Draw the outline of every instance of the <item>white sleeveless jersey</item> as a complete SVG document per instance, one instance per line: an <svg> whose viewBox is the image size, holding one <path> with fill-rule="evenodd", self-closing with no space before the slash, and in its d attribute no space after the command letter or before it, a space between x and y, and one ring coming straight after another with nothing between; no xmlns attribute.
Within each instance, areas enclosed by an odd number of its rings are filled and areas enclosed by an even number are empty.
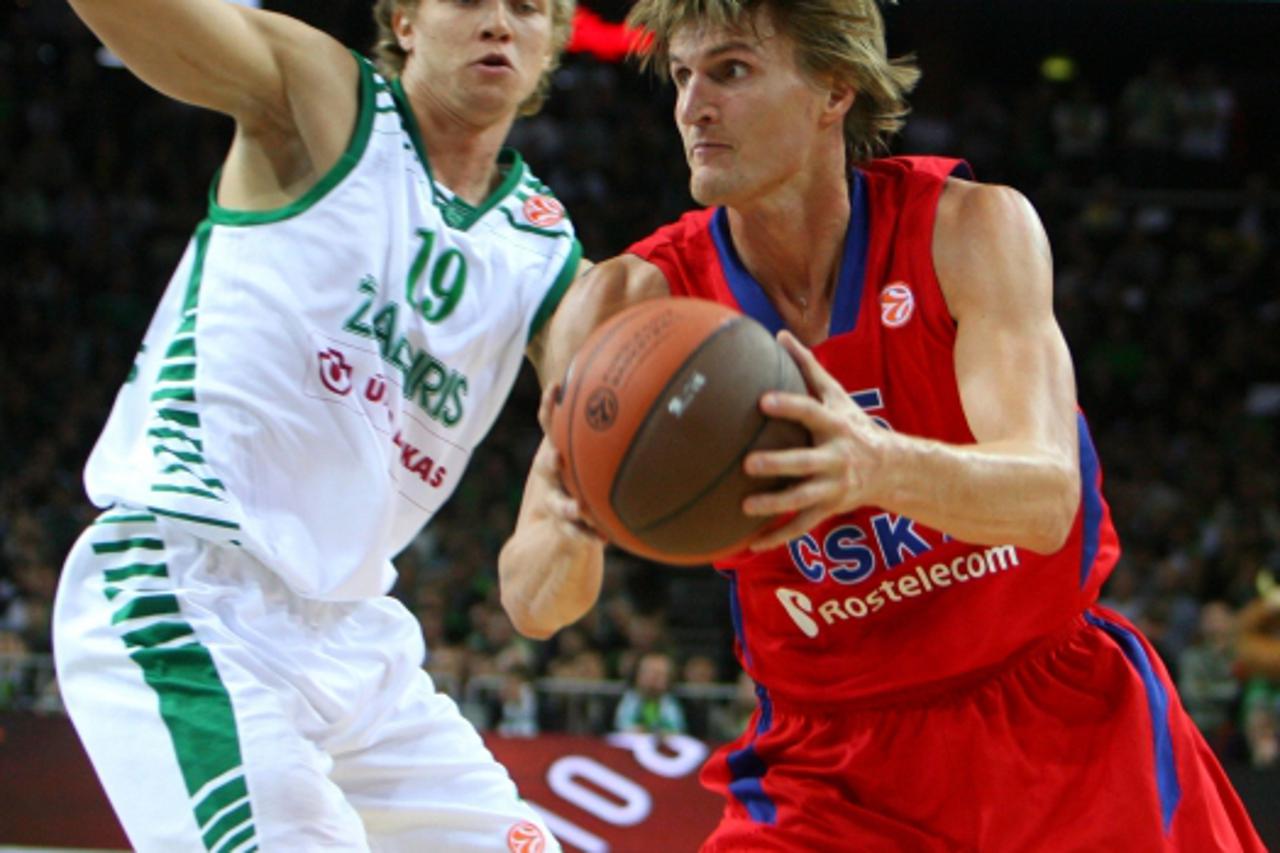
<svg viewBox="0 0 1280 853"><path fill-rule="evenodd" d="M395 578L390 562L455 490L473 449L490 429L514 383L527 343L556 306L578 267L581 250L562 208L513 151L502 152L506 180L478 209L449 196L433 180L417 126L398 81L385 82L360 60L360 113L349 148L333 170L297 203L273 212L233 212L211 202L153 318L133 372L120 392L86 469L86 487L95 505L128 504L180 521L199 536L240 545L273 569L298 593L315 598L352 599L385 593Z"/></svg>

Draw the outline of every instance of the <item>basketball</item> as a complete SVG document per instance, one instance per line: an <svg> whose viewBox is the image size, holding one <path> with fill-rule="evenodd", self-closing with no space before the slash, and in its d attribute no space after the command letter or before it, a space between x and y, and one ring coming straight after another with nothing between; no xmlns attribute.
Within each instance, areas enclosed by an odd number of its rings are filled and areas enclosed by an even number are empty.
<svg viewBox="0 0 1280 853"><path fill-rule="evenodd" d="M792 358L758 321L720 305L697 299L667 298L644 302L618 314L593 332L573 358L553 414L552 438L562 457L562 475L567 490L578 502L587 521L612 542L640 556L681 566L705 563L737 553L772 519L746 516L740 507L748 494L780 488L785 480L749 477L741 468L748 452L808 444L808 431L794 422L766 417L758 407L762 393L774 389L805 394L805 383Z"/></svg>

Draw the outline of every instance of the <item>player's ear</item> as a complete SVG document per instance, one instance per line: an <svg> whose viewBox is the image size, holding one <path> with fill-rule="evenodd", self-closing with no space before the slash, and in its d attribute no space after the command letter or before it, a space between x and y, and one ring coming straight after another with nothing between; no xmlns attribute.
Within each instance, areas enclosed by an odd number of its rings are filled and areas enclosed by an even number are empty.
<svg viewBox="0 0 1280 853"><path fill-rule="evenodd" d="M412 8L396 3L391 16L391 28L401 49L407 53L411 51L413 34Z"/></svg>
<svg viewBox="0 0 1280 853"><path fill-rule="evenodd" d="M827 96L824 106L824 113L835 118L839 121L843 122L844 117L852 107L856 97L856 91L850 83L838 80L832 80L826 88Z"/></svg>

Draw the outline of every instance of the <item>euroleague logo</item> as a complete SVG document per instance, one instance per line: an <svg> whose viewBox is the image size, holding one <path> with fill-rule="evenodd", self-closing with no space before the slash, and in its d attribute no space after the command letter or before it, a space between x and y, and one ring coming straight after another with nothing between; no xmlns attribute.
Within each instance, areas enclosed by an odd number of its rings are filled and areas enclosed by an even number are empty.
<svg viewBox="0 0 1280 853"><path fill-rule="evenodd" d="M534 195L524 202L523 211L524 215L529 222L537 227L548 228L560 223L565 217L565 211L563 205L555 198L545 195Z"/></svg>
<svg viewBox="0 0 1280 853"><path fill-rule="evenodd" d="M594 429L598 431L607 430L613 423L617 415L619 407L617 397L609 387L601 387L593 391L586 402L585 416L587 423Z"/></svg>
<svg viewBox="0 0 1280 853"><path fill-rule="evenodd" d="M525 821L513 826L507 834L507 845L510 853L544 853L547 845L542 831L535 823Z"/></svg>
<svg viewBox="0 0 1280 853"><path fill-rule="evenodd" d="M897 328L906 324L914 314L915 304L914 294L909 285L904 282L895 282L886 286L881 293L880 299L881 317L883 325L890 328Z"/></svg>

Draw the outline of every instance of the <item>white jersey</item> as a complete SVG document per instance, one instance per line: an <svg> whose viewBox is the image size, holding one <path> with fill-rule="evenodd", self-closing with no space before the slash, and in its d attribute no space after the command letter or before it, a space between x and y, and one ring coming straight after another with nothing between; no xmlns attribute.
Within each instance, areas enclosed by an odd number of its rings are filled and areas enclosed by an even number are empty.
<svg viewBox="0 0 1280 853"><path fill-rule="evenodd" d="M197 536L241 545L282 577L299 595L346 600L383 594L395 579L390 562L455 490L473 449L490 429L514 383L526 345L556 306L576 271L582 251L563 209L512 150L502 152L505 180L481 207L471 207L434 182L413 114L397 81L385 82L360 60L360 113L348 150L328 175L295 204L272 212L234 212L211 203L157 309L133 371L88 462L85 479L93 503L139 506L183 523Z"/></svg>

